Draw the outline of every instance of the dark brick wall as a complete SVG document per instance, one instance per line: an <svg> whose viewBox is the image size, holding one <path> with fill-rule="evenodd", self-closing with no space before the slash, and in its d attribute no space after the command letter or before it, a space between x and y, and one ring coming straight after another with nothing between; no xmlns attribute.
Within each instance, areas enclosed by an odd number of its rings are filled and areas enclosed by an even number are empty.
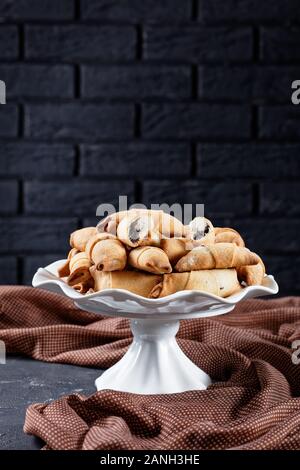
<svg viewBox="0 0 300 470"><path fill-rule="evenodd" d="M116 202L119 194L127 194L130 202L205 203L206 213L215 223L235 226L241 231L249 246L265 258L268 270L278 277L282 294L299 293L300 225L300 108L291 104L291 82L300 78L300 0L0 0L0 77L7 85L7 104L0 107L0 283L29 283L35 268L65 255L69 232L85 223L95 223L95 207L102 202Z"/></svg>

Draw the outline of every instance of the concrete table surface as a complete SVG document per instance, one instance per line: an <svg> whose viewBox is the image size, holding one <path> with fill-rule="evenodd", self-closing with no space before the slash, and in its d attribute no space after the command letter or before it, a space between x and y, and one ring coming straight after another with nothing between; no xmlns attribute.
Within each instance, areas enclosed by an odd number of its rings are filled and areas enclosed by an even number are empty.
<svg viewBox="0 0 300 470"><path fill-rule="evenodd" d="M68 365L66 364L46 363L19 356L8 356L5 364L0 364L0 450L24 450L39 449L43 446L43 442L37 438L26 434L23 431L26 409L32 403L38 403L49 402L65 395L76 392L86 395L90 395L96 391L94 384L95 379L98 378L102 371L98 369Z"/></svg>

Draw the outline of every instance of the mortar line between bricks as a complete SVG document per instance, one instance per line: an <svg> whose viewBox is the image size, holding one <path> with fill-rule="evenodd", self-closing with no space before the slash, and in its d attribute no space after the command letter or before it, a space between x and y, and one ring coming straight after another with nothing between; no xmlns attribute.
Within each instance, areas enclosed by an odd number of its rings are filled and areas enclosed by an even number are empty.
<svg viewBox="0 0 300 470"><path fill-rule="evenodd" d="M198 0L192 0L191 7L191 20L194 21L192 20L196 21L198 19L199 11L199 7Z"/></svg>
<svg viewBox="0 0 300 470"><path fill-rule="evenodd" d="M23 214L24 212L24 180L19 180L18 183L18 205L17 210L18 214Z"/></svg>
<svg viewBox="0 0 300 470"><path fill-rule="evenodd" d="M260 60L260 32L259 27L254 26L253 29L253 62L256 64L258 64Z"/></svg>
<svg viewBox="0 0 300 470"><path fill-rule="evenodd" d="M190 175L192 178L196 178L197 174L197 143L195 142L191 142L191 157L190 155L191 161L191 170ZM223 182L223 179L222 180Z"/></svg>
<svg viewBox="0 0 300 470"><path fill-rule="evenodd" d="M214 100L210 99L196 99L189 97L184 97L179 100L174 98L158 97L152 97L150 96L141 98L139 102L140 104L169 105L174 107L189 104L200 106L207 105L218 107L224 106L231 106L237 108L250 108L251 103L246 103L243 101L237 101L237 99L227 99L229 100L219 99ZM27 105L61 105L74 104L74 98L68 98L55 96L49 97L38 96L34 97L20 97L11 98L10 103L15 104L21 103ZM76 100L76 105L111 105L115 106L120 105L132 105L137 98L135 94L130 97L121 97L123 96L107 98L103 96L97 97L80 97L80 99ZM276 102L272 101L273 105L269 102L263 103L262 106L271 107L288 107L289 103L281 101ZM198 71L196 64L194 69ZM190 65L187 69L194 66L190 64Z"/></svg>
<svg viewBox="0 0 300 470"><path fill-rule="evenodd" d="M91 181L94 182L99 181L99 175L83 175L79 177L76 175L56 175L52 176L47 176L39 178L44 183L49 182L53 182L69 184L67 183L71 181L76 182L77 181L83 183L87 183ZM125 180L129 182L133 183L135 176L122 176L124 175L118 176L110 176L107 174L104 176L103 174L103 180L100 178L101 181L118 181L122 182ZM23 180L27 182L31 180L25 176Z"/></svg>
<svg viewBox="0 0 300 470"><path fill-rule="evenodd" d="M15 214L6 214L0 215L0 220L5 219L9 220L10 221L25 221L29 219L31 220L32 219L36 221L43 220L41 221L46 220L48 221L53 219L58 220L62 222L73 222L77 220L77 216L69 216L66 214L49 213L45 214L44 212L42 213L35 213L37 214L30 213L26 212L28 213L22 213L21 215ZM1 245L0 248L1 250Z"/></svg>
<svg viewBox="0 0 300 470"><path fill-rule="evenodd" d="M72 146L76 144L83 145L122 144L126 145L134 142L134 137L122 138L91 139L87 140L63 139L39 138L25 136L19 137L9 137L1 136L0 142L6 144L37 144L53 146ZM198 139L194 136L193 140L199 144L210 144L221 146L225 144L240 145L254 144L260 146L285 146L300 147L300 137L298 140L292 139L278 139L274 138L254 139L248 138L236 139L218 139L218 141L210 139ZM187 139L161 138L157 137L149 138L142 136L143 137L137 141L142 144L149 144L170 145L177 146L177 144L189 144L192 139L185 138ZM287 178L289 178L294 175L288 175Z"/></svg>
<svg viewBox="0 0 300 470"><path fill-rule="evenodd" d="M18 28L18 32L19 50L19 59L20 61L24 60L25 54L25 50L24 52L25 46L25 42L24 25L22 24L20 24Z"/></svg>
<svg viewBox="0 0 300 470"><path fill-rule="evenodd" d="M79 64L74 64L74 91L73 89L75 99L78 99L78 101L81 97L81 69ZM72 103L72 100L71 101Z"/></svg>
<svg viewBox="0 0 300 470"><path fill-rule="evenodd" d="M136 99L136 96L128 97L112 97L114 98L101 97L87 98L79 96L74 104L74 98L47 97L23 97L10 99L10 104L22 104L30 106L40 106L45 105L60 106L69 104L98 106L105 105L105 106L132 105ZM183 98L179 101L173 98L144 98L138 103L149 105L153 104L156 105L168 105L176 107L182 105L196 105L200 106L204 105L217 106L231 106L237 108L250 108L251 104L246 104L242 101L232 100L216 100L187 98ZM287 107L287 104L283 102L278 102L272 105L269 101L269 103L262 104L266 107ZM197 85L193 86L197 94Z"/></svg>
<svg viewBox="0 0 300 470"><path fill-rule="evenodd" d="M257 105L253 105L251 108L251 134L252 140L258 140L259 134L259 110Z"/></svg>
<svg viewBox="0 0 300 470"><path fill-rule="evenodd" d="M80 159L81 157L80 152L80 145L78 144L74 146L74 166L73 177L78 177L80 174Z"/></svg>
<svg viewBox="0 0 300 470"><path fill-rule="evenodd" d="M254 216L258 216L260 213L260 188L259 184L255 182L252 187L252 198L253 214Z"/></svg>
<svg viewBox="0 0 300 470"><path fill-rule="evenodd" d="M134 136L135 138L139 138L141 137L142 125L142 105L139 103L135 103L134 108Z"/></svg>
<svg viewBox="0 0 300 470"><path fill-rule="evenodd" d="M6 143L15 143L13 142L39 144L72 145L78 143L82 145L97 145L113 143L120 144L124 143L125 144L132 143L136 137L130 136L127 138L112 138L114 137L95 139L91 138L84 140L76 140L75 138L53 139L49 136L43 139L38 137L31 137L26 136L24 140L20 138L17 140L11 137L1 137L1 142ZM184 138L168 138L152 137L148 139L143 135L143 143L171 144L176 145L181 143L186 144L190 143L191 139L190 137ZM231 137L218 139L218 144L248 144L254 142L248 137L236 138ZM290 141L274 140L273 139L267 140L260 140L259 143L294 144L300 144L300 137L299 140ZM205 143L210 144L216 144L216 139L213 137L209 138L205 138ZM198 138L195 135L193 139Z"/></svg>
<svg viewBox="0 0 300 470"><path fill-rule="evenodd" d="M74 0L74 17L75 21L80 21L81 17L81 0Z"/></svg>
<svg viewBox="0 0 300 470"><path fill-rule="evenodd" d="M195 19L199 20L199 27L202 29L218 29L232 27L237 28L254 27L279 28L300 27L300 20L292 18L288 20L272 20L262 19L261 21L251 20L214 20L205 19L204 23L199 16L199 8L196 7L197 19L194 15L194 6L188 19L174 19L170 20L166 18L157 20L148 20L143 17L143 24L147 27L153 27L157 28L166 27L193 27ZM76 7L74 13L74 18L68 19L55 18L51 19L33 19L11 18L5 18L5 22L1 23L10 26L18 25L39 26L76 26L74 25L93 26L134 27L137 23L136 19L123 19L118 20L95 18L91 19L79 17L77 8Z"/></svg>
<svg viewBox="0 0 300 470"><path fill-rule="evenodd" d="M24 132L25 118L24 105L20 103L18 107L18 138L20 138L24 137Z"/></svg>
<svg viewBox="0 0 300 470"><path fill-rule="evenodd" d="M51 66L58 65L65 66L63 65L105 66L133 66L137 64L136 58L125 60L123 58L111 60L97 59L83 59L78 60L72 59L63 59L59 57L49 58L29 58L25 57L21 63L25 65L40 65ZM203 60L197 62L197 66L215 67L217 66L221 67L234 66L250 67L254 64L253 60L246 60L239 59L226 61L222 60ZM183 66L189 67L191 65L191 61L180 59L165 60L161 59L157 60L153 59L143 59L139 65L152 66L164 66L168 67ZM300 60L296 59L291 59L287 61L283 61L269 60L259 64L264 67L300 67ZM19 61L14 58L3 58L1 61L1 65L14 65Z"/></svg>
<svg viewBox="0 0 300 470"><path fill-rule="evenodd" d="M139 24L137 25L136 26L136 57L137 61L141 61L143 58L144 41L143 30L143 25Z"/></svg>
<svg viewBox="0 0 300 470"><path fill-rule="evenodd" d="M125 59L122 57L110 60L101 58L92 58L88 59L80 58L81 59L71 58L52 57L44 58L42 56L37 58L29 57L25 57L21 64L44 65L95 65L103 66L124 65L135 65L137 62L136 57ZM140 64L151 66L188 66L191 64L191 60L177 59L145 59L144 57ZM207 60L203 59L197 63L197 65L210 66L225 66L232 65L251 66L253 63L251 59L247 60L242 59L222 60ZM299 61L279 62L270 62L265 65L275 65L279 66L286 65L299 65ZM4 59L1 59L1 64L11 64L16 62L15 58L8 58Z"/></svg>
<svg viewBox="0 0 300 470"><path fill-rule="evenodd" d="M192 102L195 103L199 103L198 98L198 65L194 64L192 64L191 67L191 94Z"/></svg>
<svg viewBox="0 0 300 470"><path fill-rule="evenodd" d="M103 182L107 181L112 182L122 182L127 181L133 183L132 175L128 174L115 174L98 173L96 174L90 174L78 175L74 174L70 175L62 175L40 176L38 179L39 182L48 183L63 183L67 184L76 182L87 183ZM267 177L267 175L259 177L255 175L243 176L236 175L232 176L226 175L228 176L200 176L199 179L203 182L213 182L216 184L220 183L241 182L245 183L246 182L252 183L257 181L261 182L266 181L274 183L278 183L282 182L289 183L297 183L300 179L296 176L287 176L283 178L279 176L275 177L273 176ZM179 181L190 181L195 175L193 168L188 175L184 176L176 174L171 176L170 173L158 176L155 175L151 176L138 173L134 176L143 178L143 181ZM10 181L14 181L18 175L12 175L8 177L0 175L0 182ZM31 176L24 176L23 182L31 182Z"/></svg>

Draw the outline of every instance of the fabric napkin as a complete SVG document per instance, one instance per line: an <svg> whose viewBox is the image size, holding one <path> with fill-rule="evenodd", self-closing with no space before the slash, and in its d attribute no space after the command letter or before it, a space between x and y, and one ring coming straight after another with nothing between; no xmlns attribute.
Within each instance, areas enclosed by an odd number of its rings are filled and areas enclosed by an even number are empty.
<svg viewBox="0 0 300 470"><path fill-rule="evenodd" d="M298 354L292 347L293 340L300 339L300 298L291 297L277 300L251 300L242 302L229 314L217 317L182 321L177 337L178 343L187 356L213 378L214 382L207 390L167 395L141 395L105 390L88 397L78 394L73 394L45 404L33 404L28 407L24 428L25 432L40 437L45 443L45 449L156 449L300 449L300 364L296 365ZM39 360L105 368L109 367L122 357L132 340L128 319L104 317L77 309L71 301L61 296L28 287L0 287L0 339L5 341L8 352L20 353Z"/></svg>

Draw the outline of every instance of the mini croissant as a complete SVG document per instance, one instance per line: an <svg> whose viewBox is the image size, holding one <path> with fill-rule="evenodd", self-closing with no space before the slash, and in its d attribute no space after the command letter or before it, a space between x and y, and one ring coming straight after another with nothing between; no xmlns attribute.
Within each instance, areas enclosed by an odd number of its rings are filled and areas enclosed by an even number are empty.
<svg viewBox="0 0 300 470"><path fill-rule="evenodd" d="M259 261L259 257L246 248L237 246L237 245L229 243L217 243L217 244L205 246L200 246L195 248L177 262L175 269L180 272L209 269L220 269L237 267L249 265L256 265Z"/></svg>
<svg viewBox="0 0 300 470"><path fill-rule="evenodd" d="M94 280L94 291L101 291L105 289L123 289L148 298L151 291L161 280L163 276L147 273L143 273L136 271L121 271L105 272L96 270L95 266L92 266L90 270L92 276Z"/></svg>
<svg viewBox="0 0 300 470"><path fill-rule="evenodd" d="M72 248L69 252L68 257L65 263L58 269L58 273L59 277L64 277L69 276L70 272L70 259L78 253L80 252L75 248Z"/></svg>
<svg viewBox="0 0 300 470"><path fill-rule="evenodd" d="M159 232L155 231L154 219L147 214L137 214L136 212L132 212L123 218L122 219L117 228L117 235L118 239L122 241L126 245L133 248L139 246L143 244L149 244L149 245L158 243L160 240L160 236Z"/></svg>
<svg viewBox="0 0 300 470"><path fill-rule="evenodd" d="M235 230L231 228L215 227L215 243L235 243L237 246L244 247L245 245L244 241L240 234Z"/></svg>
<svg viewBox="0 0 300 470"><path fill-rule="evenodd" d="M191 242L192 241L185 239L187 238L166 238L161 240L160 245L161 249L165 252L171 264L171 265L175 265L180 258L181 258L189 252L191 248L189 250L189 246Z"/></svg>
<svg viewBox="0 0 300 470"><path fill-rule="evenodd" d="M71 234L70 239L70 247L75 248L79 251L84 251L87 243L89 239L90 238L97 233L96 228L94 227L87 227L75 231Z"/></svg>
<svg viewBox="0 0 300 470"><path fill-rule="evenodd" d="M209 220L204 217L196 217L191 221L189 225L186 229L187 238L189 238L197 245L202 245L213 244L215 241L215 235L214 228L212 224Z"/></svg>
<svg viewBox="0 0 300 470"><path fill-rule="evenodd" d="M207 219L203 217L196 217L191 221L189 225L185 227L185 237L162 238L160 246L166 253L172 265L174 265L184 256L195 247L201 245L213 244L215 241L215 237L214 228L211 222Z"/></svg>
<svg viewBox="0 0 300 470"><path fill-rule="evenodd" d="M102 271L116 271L122 270L125 268L127 261L127 254L124 245L111 234L107 233L99 233L91 237L87 243L85 251L87 256L95 265L97 270Z"/></svg>
<svg viewBox="0 0 300 470"><path fill-rule="evenodd" d="M254 265L250 265L242 266L237 269L238 277L240 281L245 281L248 286L255 285L261 285L263 281L263 279L265 275L265 267L263 262L259 256L259 261L258 263Z"/></svg>
<svg viewBox="0 0 300 470"><path fill-rule="evenodd" d="M91 276L89 270L92 265L85 252L80 252L71 257L69 264L70 274L68 277L67 281L70 286L73 286L77 284L86 282L86 281L90 280Z"/></svg>
<svg viewBox="0 0 300 470"><path fill-rule="evenodd" d="M172 270L172 268L167 255L162 249L156 247L150 246L143 246L132 249L129 253L128 258L128 263L133 267L140 270L145 271L156 274L170 273Z"/></svg>
<svg viewBox="0 0 300 470"><path fill-rule="evenodd" d="M165 274L161 282L154 286L149 296L152 298L164 297L182 290L199 290L213 294L222 297L226 297L240 290L241 288L237 278L237 273L235 269L217 269L215 270L207 270L178 273Z"/></svg>
<svg viewBox="0 0 300 470"><path fill-rule="evenodd" d="M128 211L122 211L118 213L110 215L100 222L97 227L98 232L107 232L117 234L119 239L120 239L130 246L134 247L142 245L142 239L144 241L148 238L156 241L162 237L180 237L184 235L185 231L184 225L177 219L169 214L165 213L161 210L132 209ZM132 237L129 236L129 231L132 231ZM150 245L151 243L146 243Z"/></svg>
<svg viewBox="0 0 300 470"><path fill-rule="evenodd" d="M117 233L117 227L124 217L126 217L130 214L131 215L135 214L136 215L147 215L149 211L147 210L149 209L140 209L136 208L129 211L126 210L113 213L109 215L103 219L99 222L96 228L99 233L104 233L102 232L110 233L114 235L118 234Z"/></svg>

